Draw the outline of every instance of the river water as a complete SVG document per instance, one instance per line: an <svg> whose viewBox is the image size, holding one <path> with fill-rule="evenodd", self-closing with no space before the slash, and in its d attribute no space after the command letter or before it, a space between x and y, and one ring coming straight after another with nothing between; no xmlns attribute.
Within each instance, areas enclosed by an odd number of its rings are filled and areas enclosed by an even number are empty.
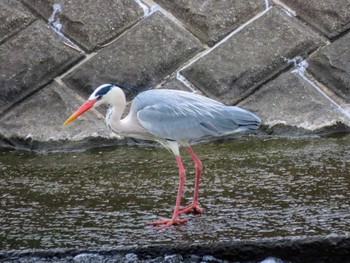
<svg viewBox="0 0 350 263"><path fill-rule="evenodd" d="M152 226L145 226L146 222L157 220L159 216L171 216L175 201L178 182L178 175L175 158L166 150L160 147L142 146L122 146L96 149L83 152L43 154L0 149L0 250L17 249L82 248L140 245L152 245L219 242L273 238L342 235L350 233L350 135L322 138L265 138L251 138L240 140L224 140L193 145L193 148L204 164L204 169L200 193L200 203L205 210L205 214L189 214L182 216L191 220L186 224L178 225L159 231ZM194 170L192 161L183 148L184 165L188 172L183 201L184 205L191 200L194 181Z"/></svg>

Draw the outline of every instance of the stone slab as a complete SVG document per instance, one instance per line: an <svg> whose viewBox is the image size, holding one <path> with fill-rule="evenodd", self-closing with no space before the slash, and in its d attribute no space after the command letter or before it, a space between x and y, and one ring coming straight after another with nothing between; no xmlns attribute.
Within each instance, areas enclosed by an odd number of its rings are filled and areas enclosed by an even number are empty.
<svg viewBox="0 0 350 263"><path fill-rule="evenodd" d="M195 35L205 43L211 46L216 43L231 32L263 10L265 7L264 1L258 0L247 1L243 0L234 1L230 0L224 0L216 1L218 0L200 1L182 0L178 1L168 0L157 0L155 1L183 22L186 27Z"/></svg>
<svg viewBox="0 0 350 263"><path fill-rule="evenodd" d="M296 73L288 71L266 85L262 87L256 92L240 103L239 105L254 112L261 117L264 126L267 127L268 132L273 134L286 133L290 136L294 130L286 127L294 127L297 134L302 134L308 131L313 132L322 132L322 130L336 129L339 127L350 126L350 120L327 99L310 84L302 78ZM285 127L281 130L284 125Z"/></svg>
<svg viewBox="0 0 350 263"><path fill-rule="evenodd" d="M234 104L240 101L249 95L258 87L289 66L285 58L293 58L297 56L305 57L312 51L323 44L323 40L316 34L308 28L304 26L294 18L290 17L284 12L277 8L273 8L243 29L232 36L225 42L180 72L199 89L211 97L218 99L228 104Z"/></svg>
<svg viewBox="0 0 350 263"><path fill-rule="evenodd" d="M15 34L22 29L26 27L36 19L25 7L23 7L21 3L17 1L1 1L0 4L0 43Z"/></svg>
<svg viewBox="0 0 350 263"><path fill-rule="evenodd" d="M309 1L301 0L281 0L297 13L297 16L311 25L329 38L332 39L350 28L350 0L307 0Z"/></svg>
<svg viewBox="0 0 350 263"><path fill-rule="evenodd" d="M140 5L133 1L128 0L108 1L102 0L90 1L80 0L70 1L66 0L62 1L50 0L38 0L34 1L30 0L24 0L27 6L33 9L46 19L49 19L53 12L53 5L58 2L61 4L61 12L56 13L57 17L62 25L62 32L81 46L88 51L94 50L109 41L120 35L120 34L140 20L143 16L143 10Z"/></svg>
<svg viewBox="0 0 350 263"><path fill-rule="evenodd" d="M7 41L0 46L0 114L17 102L23 99L34 91L50 82L53 78L62 73L75 62L83 56L80 53L64 45L60 36L53 32L46 24L41 21L36 21L16 36Z"/></svg>
<svg viewBox="0 0 350 263"><path fill-rule="evenodd" d="M34 150L66 150L79 149L79 147L88 148L92 146L94 139L100 141L98 145L102 145L102 139L111 137L109 130L107 129L101 116L97 116L91 111L86 113L77 119L70 125L63 125L64 121L80 106L82 102L73 91L60 85L56 82L54 82L38 92L16 107L0 119L0 138L5 141L5 145L11 147Z"/></svg>
<svg viewBox="0 0 350 263"><path fill-rule="evenodd" d="M162 89L173 89L178 90L191 91L186 85L175 77L173 77L171 78L165 82L159 87Z"/></svg>
<svg viewBox="0 0 350 263"><path fill-rule="evenodd" d="M342 37L325 47L320 50L309 58L309 66L308 71L319 81L335 92L335 94L342 98L346 103L350 103L350 51L349 47L350 39L350 32Z"/></svg>
<svg viewBox="0 0 350 263"><path fill-rule="evenodd" d="M64 82L72 88L76 89L78 93L85 97L89 95L96 87L104 83L118 83L121 85L129 85L142 88L151 87L170 74L188 59L203 49L199 41L189 33L172 22L159 12L155 12L117 39L117 40L69 74L64 78Z"/></svg>

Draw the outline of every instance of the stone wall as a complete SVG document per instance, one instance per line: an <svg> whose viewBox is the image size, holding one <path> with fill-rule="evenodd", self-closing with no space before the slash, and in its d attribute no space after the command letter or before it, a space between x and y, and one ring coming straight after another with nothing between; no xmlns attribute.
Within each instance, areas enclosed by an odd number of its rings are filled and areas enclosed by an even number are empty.
<svg viewBox="0 0 350 263"><path fill-rule="evenodd" d="M348 105L350 101L350 32L350 0L273 0L235 0L205 0L201 1L181 0L118 0L113 1L57 0L0 0L0 146L40 150L69 150L121 142L104 125L102 112L93 111L81 117L71 125L63 126L64 121L98 85L111 82L135 86L141 90L151 88L173 88L199 92L230 105L238 105L257 113L264 120L260 134L285 135L302 135L347 130L350 125L350 114Z"/></svg>

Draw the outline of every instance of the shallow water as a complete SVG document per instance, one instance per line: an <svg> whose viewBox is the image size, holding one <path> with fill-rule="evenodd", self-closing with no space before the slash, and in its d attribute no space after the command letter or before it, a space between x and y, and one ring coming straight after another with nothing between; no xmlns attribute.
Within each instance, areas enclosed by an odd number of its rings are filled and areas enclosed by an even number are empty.
<svg viewBox="0 0 350 263"><path fill-rule="evenodd" d="M226 140L192 146L205 165L201 184L200 201L206 212L202 215L190 214L182 216L191 219L188 223L158 231L152 226L146 226L145 222L157 220L159 216L171 216L171 209L175 202L178 180L176 161L165 149L154 147L122 146L92 150L78 153L60 153L38 154L0 149L0 249L49 248L82 248L162 244L203 243L288 237L303 237L336 234L350 234L350 135L330 138ZM183 149L184 163L188 172L183 205L191 200L194 181L194 168L191 160Z"/></svg>

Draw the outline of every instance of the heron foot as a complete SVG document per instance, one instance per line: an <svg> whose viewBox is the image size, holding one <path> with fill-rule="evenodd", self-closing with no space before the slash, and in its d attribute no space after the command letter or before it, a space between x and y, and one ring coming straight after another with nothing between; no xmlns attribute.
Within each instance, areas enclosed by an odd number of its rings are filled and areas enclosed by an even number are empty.
<svg viewBox="0 0 350 263"><path fill-rule="evenodd" d="M157 228L157 230L161 230L162 229L170 226L176 224L186 223L188 221L187 219L183 219L177 218L173 219L163 218L162 217L158 220L160 221L151 222L145 223L148 225L164 225Z"/></svg>
<svg viewBox="0 0 350 263"><path fill-rule="evenodd" d="M179 212L179 214L191 212L193 209L194 211L195 212L200 213L204 213L204 209L200 207L198 203L192 203L184 207L180 207Z"/></svg>

